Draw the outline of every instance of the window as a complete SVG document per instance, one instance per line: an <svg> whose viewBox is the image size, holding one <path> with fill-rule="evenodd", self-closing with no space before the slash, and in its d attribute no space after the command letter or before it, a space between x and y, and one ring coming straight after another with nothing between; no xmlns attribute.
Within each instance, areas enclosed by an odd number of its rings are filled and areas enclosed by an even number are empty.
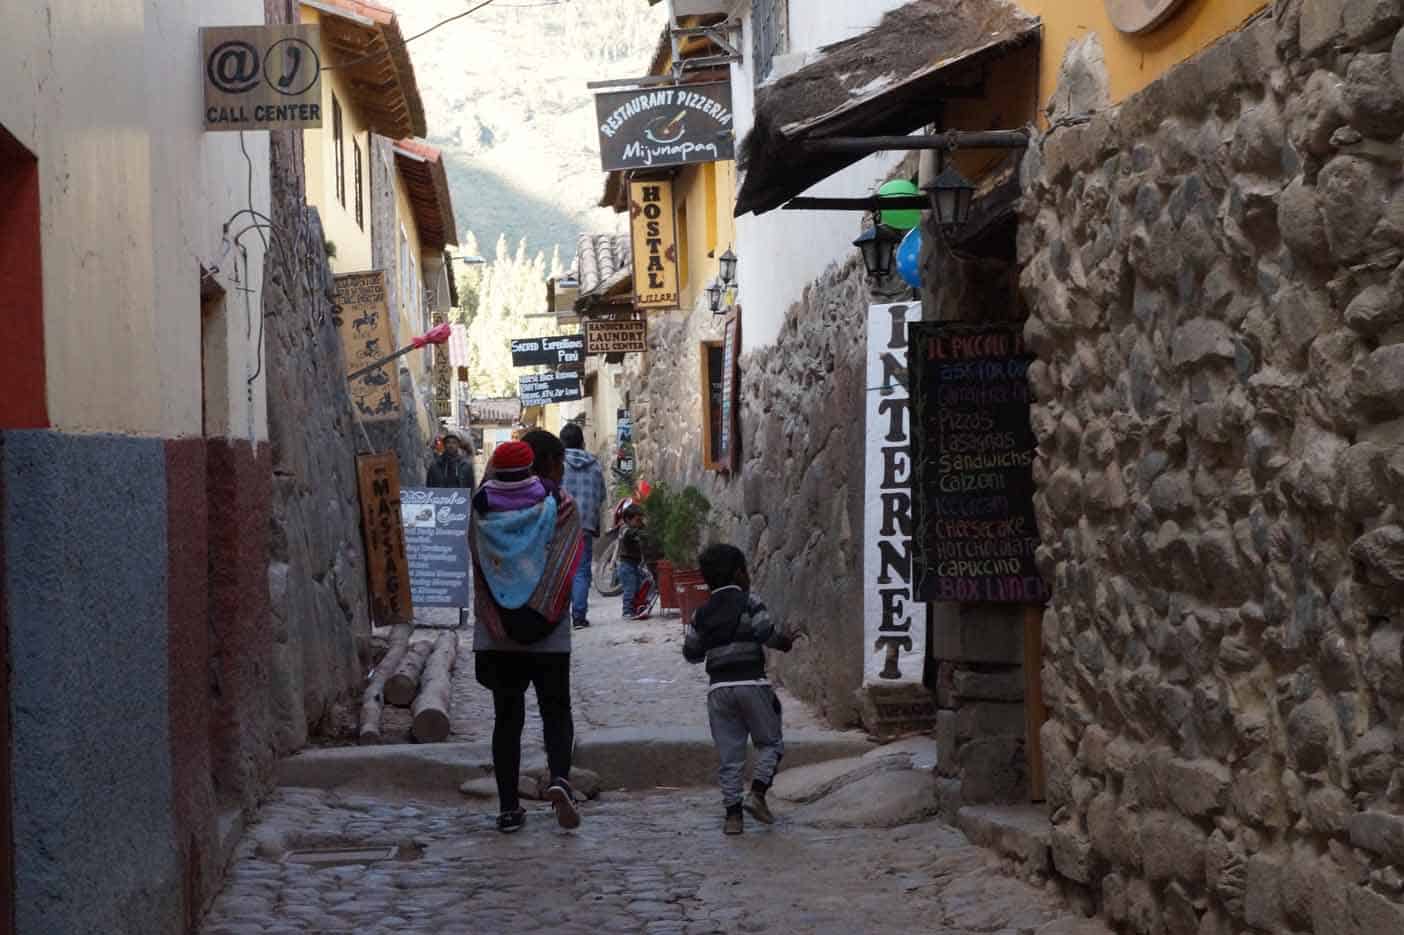
<svg viewBox="0 0 1404 935"><path fill-rule="evenodd" d="M334 93L332 96L334 168L337 201L345 208L346 202L345 164L343 115L341 106Z"/></svg>
<svg viewBox="0 0 1404 935"><path fill-rule="evenodd" d="M714 256L717 245L718 217L716 163L710 162L702 165L704 186L705 206L706 249L709 256Z"/></svg>
<svg viewBox="0 0 1404 935"><path fill-rule="evenodd" d="M678 289L680 293L687 288L689 279L689 247L687 207L686 199L678 204L676 211L676 239L678 259Z"/></svg>
<svg viewBox="0 0 1404 935"><path fill-rule="evenodd" d="M724 384L724 348L722 342L705 342L700 346L702 397L703 459L705 468L709 470L721 470L722 427Z"/></svg>
<svg viewBox="0 0 1404 935"><path fill-rule="evenodd" d="M362 151L357 140L353 139L354 175L354 197L355 201L354 208L356 223L364 231L363 182L363 170Z"/></svg>
<svg viewBox="0 0 1404 935"><path fill-rule="evenodd" d="M775 55L786 51L788 44L788 0L753 0L751 24L752 35L753 73L754 81L759 85L771 72Z"/></svg>

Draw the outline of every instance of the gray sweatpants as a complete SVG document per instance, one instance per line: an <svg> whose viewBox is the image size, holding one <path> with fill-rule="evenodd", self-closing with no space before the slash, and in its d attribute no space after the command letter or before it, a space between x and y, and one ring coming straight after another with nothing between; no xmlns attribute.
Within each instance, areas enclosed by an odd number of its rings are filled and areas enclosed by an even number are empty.
<svg viewBox="0 0 1404 935"><path fill-rule="evenodd" d="M708 696L708 711L711 733L720 759L719 778L725 807L740 804L743 799L743 777L747 756L747 737L754 742L757 752L753 779L767 784L771 783L783 754L781 703L770 685L735 685L712 689Z"/></svg>

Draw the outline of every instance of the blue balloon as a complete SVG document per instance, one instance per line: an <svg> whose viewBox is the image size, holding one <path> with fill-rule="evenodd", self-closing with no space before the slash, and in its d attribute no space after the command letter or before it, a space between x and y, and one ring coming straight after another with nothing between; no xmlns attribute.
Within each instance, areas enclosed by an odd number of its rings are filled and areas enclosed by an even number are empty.
<svg viewBox="0 0 1404 935"><path fill-rule="evenodd" d="M896 268L902 280L914 288L920 288L922 281L920 263L922 244L922 228L918 226L908 231L898 246L896 254Z"/></svg>

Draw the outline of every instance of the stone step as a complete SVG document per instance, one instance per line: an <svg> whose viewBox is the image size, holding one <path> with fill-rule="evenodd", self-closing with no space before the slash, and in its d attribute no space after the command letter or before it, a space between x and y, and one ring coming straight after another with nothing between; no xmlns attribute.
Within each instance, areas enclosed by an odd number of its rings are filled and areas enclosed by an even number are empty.
<svg viewBox="0 0 1404 935"><path fill-rule="evenodd" d="M990 849L1017 863L1023 876L1046 876L1050 869L1051 822L1046 808L1034 805L989 805L985 806L964 806L956 812L956 825L974 843Z"/></svg>
<svg viewBox="0 0 1404 935"><path fill-rule="evenodd" d="M458 797L463 782L491 774L491 745L480 743L444 743L440 744L397 744L305 750L278 763L275 782L282 787L371 791L423 798ZM605 789L645 790L660 787L709 786L716 781L717 757L707 728L609 728L577 734L574 763L597 774ZM863 755L875 746L860 732L796 731L786 734L784 767L799 766ZM541 760L538 751L523 750L523 767Z"/></svg>

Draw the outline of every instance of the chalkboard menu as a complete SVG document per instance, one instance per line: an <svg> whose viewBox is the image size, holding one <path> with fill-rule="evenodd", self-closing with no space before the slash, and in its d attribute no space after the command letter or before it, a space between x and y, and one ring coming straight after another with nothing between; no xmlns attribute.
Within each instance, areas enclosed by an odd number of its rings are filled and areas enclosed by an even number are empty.
<svg viewBox="0 0 1404 935"><path fill-rule="evenodd" d="M421 488L407 487L401 489L401 507L412 597L416 606L467 607L469 599L469 577L468 526L471 491L457 488Z"/></svg>
<svg viewBox="0 0 1404 935"><path fill-rule="evenodd" d="M1037 444L1030 425L1027 371L1034 357L1023 349L1022 329L1015 325L924 322L910 325L909 366L911 377L916 472L914 478L914 567L919 599L930 602L1043 603L1049 595L1033 561L1039 538L1034 511L1032 467Z"/></svg>

